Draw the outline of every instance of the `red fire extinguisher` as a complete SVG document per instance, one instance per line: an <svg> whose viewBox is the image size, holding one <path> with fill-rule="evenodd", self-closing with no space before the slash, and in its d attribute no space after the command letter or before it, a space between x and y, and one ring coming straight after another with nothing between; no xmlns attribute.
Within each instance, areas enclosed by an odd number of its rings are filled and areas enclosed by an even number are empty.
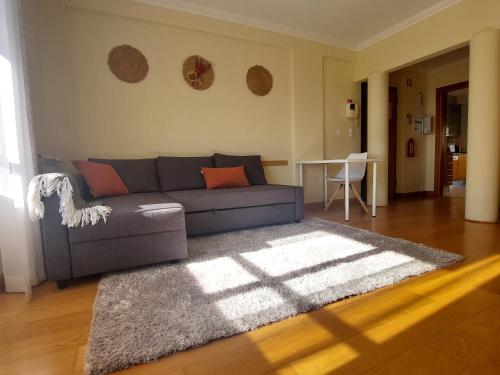
<svg viewBox="0 0 500 375"><path fill-rule="evenodd" d="M414 157L415 155L415 142L413 138L410 138L407 143L407 157Z"/></svg>

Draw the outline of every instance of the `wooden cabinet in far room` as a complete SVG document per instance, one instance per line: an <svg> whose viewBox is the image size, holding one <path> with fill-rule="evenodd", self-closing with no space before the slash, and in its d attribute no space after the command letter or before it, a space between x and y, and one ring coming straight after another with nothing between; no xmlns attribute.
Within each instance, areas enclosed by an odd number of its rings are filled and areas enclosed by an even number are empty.
<svg viewBox="0 0 500 375"><path fill-rule="evenodd" d="M453 175L452 180L455 181L459 179L458 176L458 165L459 159L458 155L453 155L453 165L452 169L453 171Z"/></svg>
<svg viewBox="0 0 500 375"><path fill-rule="evenodd" d="M465 154L461 154L460 156L459 154L458 167L458 179L460 180L464 180L466 179L467 155Z"/></svg>
<svg viewBox="0 0 500 375"><path fill-rule="evenodd" d="M461 180L465 180L466 178L467 154L454 154L453 157L453 181Z"/></svg>

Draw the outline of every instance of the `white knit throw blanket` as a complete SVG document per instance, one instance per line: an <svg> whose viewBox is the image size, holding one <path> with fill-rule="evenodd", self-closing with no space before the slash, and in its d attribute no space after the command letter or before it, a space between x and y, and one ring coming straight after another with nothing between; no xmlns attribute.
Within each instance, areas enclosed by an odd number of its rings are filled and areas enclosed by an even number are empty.
<svg viewBox="0 0 500 375"><path fill-rule="evenodd" d="M30 217L34 220L43 218L45 210L44 204L41 198L50 196L56 192L60 199L59 211L62 217L62 225L66 225L70 227L84 226L90 224L94 225L101 220L105 222L107 217L112 211L110 207L99 205L77 208L75 206L75 202L73 196L73 188L67 175L58 173L48 173L35 176L30 182L29 186L27 199Z"/></svg>

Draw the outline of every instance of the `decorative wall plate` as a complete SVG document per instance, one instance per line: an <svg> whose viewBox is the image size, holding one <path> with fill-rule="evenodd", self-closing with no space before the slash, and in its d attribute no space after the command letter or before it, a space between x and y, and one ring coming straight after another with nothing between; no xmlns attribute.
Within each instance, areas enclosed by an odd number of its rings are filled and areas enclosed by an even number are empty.
<svg viewBox="0 0 500 375"><path fill-rule="evenodd" d="M148 73L149 68L147 60L141 51L129 45L121 45L113 48L110 52L108 58L108 64L111 71L118 79L130 83L134 83L142 81Z"/></svg>
<svg viewBox="0 0 500 375"><path fill-rule="evenodd" d="M184 61L183 68L183 76L188 85L197 90L204 90L208 88L213 84L214 78L214 72L212 64L207 60L198 55L194 55L189 57Z"/></svg>
<svg viewBox="0 0 500 375"><path fill-rule="evenodd" d="M271 73L264 67L259 65L255 65L248 70L246 78L248 87L254 94L260 96L264 96L268 94L271 90L273 85L273 78Z"/></svg>

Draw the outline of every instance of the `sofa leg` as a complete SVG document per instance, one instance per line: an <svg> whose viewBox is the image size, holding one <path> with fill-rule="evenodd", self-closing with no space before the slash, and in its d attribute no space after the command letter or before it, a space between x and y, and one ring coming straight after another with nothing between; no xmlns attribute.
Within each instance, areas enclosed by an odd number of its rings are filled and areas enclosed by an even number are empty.
<svg viewBox="0 0 500 375"><path fill-rule="evenodd" d="M59 289L64 289L68 287L69 285L70 280L68 279L63 279L65 280L60 280L56 281L57 285Z"/></svg>

